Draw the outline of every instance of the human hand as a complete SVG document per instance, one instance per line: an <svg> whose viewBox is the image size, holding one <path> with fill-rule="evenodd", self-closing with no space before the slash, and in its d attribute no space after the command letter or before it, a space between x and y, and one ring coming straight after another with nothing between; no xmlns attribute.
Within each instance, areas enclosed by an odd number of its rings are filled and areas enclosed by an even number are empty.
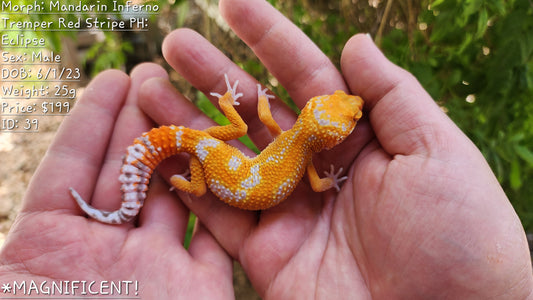
<svg viewBox="0 0 533 300"><path fill-rule="evenodd" d="M23 207L10 232L0 254L0 280L2 284L17 282L25 281L27 291L32 280L39 286L46 280L45 289L55 282L70 292L74 290L64 287L78 285L77 295L82 295L82 281L86 281L84 289L87 293L100 291L101 283L109 287L111 281L119 284L123 292L118 296L140 296L145 299L182 298L203 298L214 299L233 298L232 273L232 261L203 226L199 226L187 252L183 246L189 211L173 195L160 177L153 176L150 194L136 224L131 223L115 226L99 223L86 218L68 192L68 186L76 187L83 195L92 195L93 205L105 208L117 208L120 202L120 185L118 177L124 151L134 138L154 126L137 106L138 89L141 83L152 77L167 77L163 69L151 64L142 64L135 69L130 78L118 71L107 71L96 77L86 89L71 115L65 119L56 137L30 183L23 202ZM108 288L103 288L104 294L112 291ZM137 290L135 284L125 281L138 281ZM25 293L20 290L15 292L19 295ZM32 295L40 295L34 289ZM126 295L126 285L130 292Z"/></svg>
<svg viewBox="0 0 533 300"><path fill-rule="evenodd" d="M331 164L349 169L348 178L340 192L313 193L305 180L285 202L271 209L257 213L238 210L227 206L210 194L198 199L183 193L178 194L231 256L240 261L253 284L263 298L334 298L372 298L383 299L406 298L483 298L500 297L519 298L531 295L533 286L530 261L524 232L517 216L480 152L441 110L411 75L390 63L367 37L358 34L347 43L342 56L342 75L307 37L265 1L253 0L222 0L220 6L224 17L236 33L247 43L301 108L310 97L342 89L365 99L366 112L351 137L330 151L322 152L315 161L323 171ZM244 96L238 109L249 128L248 134L260 149L269 143L269 134L256 116L255 81L200 36L189 30L179 30L168 36L163 46L166 59L182 76L206 94L223 91L222 74L241 81L239 87ZM182 125L203 129L213 124L192 107L187 114L179 114L188 103L163 80L152 80L143 86L140 105L157 123ZM278 101L271 101L273 115L284 130L291 126L296 117ZM160 168L165 177L177 172L164 163Z"/></svg>

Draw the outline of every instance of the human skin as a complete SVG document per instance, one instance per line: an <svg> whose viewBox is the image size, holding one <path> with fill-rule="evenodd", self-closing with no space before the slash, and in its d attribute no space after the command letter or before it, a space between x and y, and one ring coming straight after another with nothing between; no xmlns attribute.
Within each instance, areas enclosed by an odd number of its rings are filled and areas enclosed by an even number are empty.
<svg viewBox="0 0 533 300"><path fill-rule="evenodd" d="M230 254L240 261L260 295L266 298L312 297L351 298L364 296L385 299L397 298L526 297L532 293L531 264L525 235L517 216L481 153L441 110L411 75L389 62L366 35L357 35L347 42L342 55L340 73L329 61L297 28L263 1L228 0L220 2L221 12L234 31L254 52L301 108L310 97L342 89L364 97L366 121L359 124L351 138L332 150L324 152L314 160L326 171L330 165L349 167L349 178L339 193L329 192L318 195L312 193L307 184L302 184L289 199L277 207L257 214L232 210L212 197L184 201ZM183 77L204 93L223 90L222 73L241 80L241 91L245 95L238 110L249 125L249 135L261 149L271 140L256 116L255 81L194 32L181 30L170 35L163 46L166 59ZM188 117L180 119L181 100L164 82L146 89L141 106L158 123L182 122L196 126ZM285 130L293 124L295 116L276 101L271 101L275 118Z"/></svg>
<svg viewBox="0 0 533 300"><path fill-rule="evenodd" d="M138 281L139 290L135 291L131 284L129 296L141 295L145 299L160 299L176 297L212 298L221 297L231 298L233 294L231 260L203 226L199 226L188 251L182 247L188 219L188 211L181 202L177 201L164 181L157 175L153 177L151 187L156 200L147 202L135 225L131 223L120 226L102 226L83 217L77 205L64 189L69 186L80 187L82 193L90 194L94 186L93 202L104 207L116 204L120 197L116 179L125 145L135 136L154 125L137 107L138 89L142 82L155 76L166 76L159 67L151 65L141 65L132 72L131 78L118 71L106 71L98 75L85 90L70 117L66 118L33 177L23 200L23 206L10 231L0 253L0 280L2 284L26 281L27 288L32 280L38 285L47 280L49 288L52 282L83 280L90 282L95 281L91 291L98 291L102 281ZM206 283L217 288L206 289ZM39 296L35 291L31 295ZM19 290L17 296L24 292Z"/></svg>
<svg viewBox="0 0 533 300"><path fill-rule="evenodd" d="M285 202L271 209L257 213L229 207L209 193L200 198L179 192L169 192L165 179L186 169L184 157L178 156L162 163L152 182L145 205L135 223L113 226L86 219L68 193L68 186L74 187L96 207L103 209L117 208L120 202L118 175L124 150L136 136L158 124L172 124L204 129L214 124L171 86L165 73L159 66L148 64L139 65L129 77L119 71L106 71L94 79L61 129L31 181L22 208L0 254L0 283L18 280L138 280L142 298L233 298L231 260L239 260L259 295L266 299L309 298L347 299L443 298L518 299L531 297L533 288L530 259L524 231L516 214L480 152L440 109L412 76L388 61L367 36L358 34L348 41L342 54L340 72L305 35L266 2L258 0L221 0L221 13L238 36L247 43L301 108L310 97L342 89L365 99L365 115L350 138L335 148L317 155L315 161L319 170L329 170L330 163L349 171L340 192L313 193L305 179ZM183 28L170 34L162 46L168 63L194 86L206 94L225 91L223 73L240 80L239 91L245 93L237 109L249 127L248 136L262 149L270 140L268 132L257 118L256 81L195 32ZM271 100L272 114L284 130L292 126L296 116L278 100ZM188 250L182 247L189 211L194 212L200 220ZM237 142L232 142L247 154L252 153Z"/></svg>

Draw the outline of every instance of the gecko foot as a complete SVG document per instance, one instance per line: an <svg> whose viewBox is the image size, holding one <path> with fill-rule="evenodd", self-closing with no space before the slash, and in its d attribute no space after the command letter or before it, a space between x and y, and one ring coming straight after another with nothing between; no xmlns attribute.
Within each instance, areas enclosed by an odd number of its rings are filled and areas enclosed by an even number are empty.
<svg viewBox="0 0 533 300"><path fill-rule="evenodd" d="M343 170L342 166L336 173L335 173L333 165L330 165L330 170L329 172L327 171L324 172L327 178L328 178L332 179L333 183L333 186L336 190L338 192L340 191L340 187L339 184L346 180L348 177L349 176L345 176L339 177Z"/></svg>
<svg viewBox="0 0 533 300"><path fill-rule="evenodd" d="M236 92L239 81L240 80L236 80L232 88L228 78L227 74L224 74L224 76L227 88L227 92L230 92L233 100L233 105L237 107L240 103L236 100L244 95L241 93ZM213 92L209 94L220 99L224 96L218 93Z"/></svg>
<svg viewBox="0 0 533 300"><path fill-rule="evenodd" d="M273 95L267 94L268 88L264 88L264 89L261 88L261 84L257 84L258 90L258 98L264 96L268 99L273 99L276 97Z"/></svg>
<svg viewBox="0 0 533 300"><path fill-rule="evenodd" d="M190 181L190 178L191 174L189 169L186 169L183 173L179 174L175 174L170 177L173 177L178 178L186 181ZM169 191L173 191L177 189L176 188L175 186L171 186L169 189Z"/></svg>

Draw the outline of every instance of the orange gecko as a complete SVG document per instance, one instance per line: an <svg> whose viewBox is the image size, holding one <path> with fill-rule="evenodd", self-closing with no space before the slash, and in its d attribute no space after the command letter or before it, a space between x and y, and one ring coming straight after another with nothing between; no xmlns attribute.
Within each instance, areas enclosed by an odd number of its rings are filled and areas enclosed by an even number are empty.
<svg viewBox="0 0 533 300"><path fill-rule="evenodd" d="M238 79L232 87L226 75L227 92L223 95L215 93L210 94L219 98L219 106L231 123L224 126L214 126L201 131L179 126L161 126L143 134L134 140L133 144L127 148L119 178L123 195L121 207L117 210L111 212L99 210L87 204L74 189L70 188L71 194L83 211L93 218L104 223L118 224L130 221L137 215L143 204L152 172L163 159L181 152L190 153L190 181L181 175L174 175L169 179L175 188L198 196L205 195L207 186L216 196L229 205L248 210L262 210L277 205L290 195L307 170L310 184L314 191L320 192L333 188L339 190L339 184L348 177L340 177L342 167L335 173L333 166L323 179L319 177L312 162L312 154L325 149L329 149L342 142L353 130L362 115L363 100L357 96L348 95L342 91L337 91L331 95L318 96L309 100L291 129L283 132L272 116L269 105L269 98L275 98L258 85L258 114L261 121L268 129L274 139L261 153L254 157L248 157L236 148L224 142L246 135L247 126L233 106L240 104L236 100L243 95L237 92Z"/></svg>

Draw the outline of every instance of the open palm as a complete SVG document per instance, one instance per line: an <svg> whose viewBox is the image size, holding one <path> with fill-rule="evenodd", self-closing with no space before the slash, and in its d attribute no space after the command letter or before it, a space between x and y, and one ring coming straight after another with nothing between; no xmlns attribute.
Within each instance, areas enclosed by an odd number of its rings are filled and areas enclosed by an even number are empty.
<svg viewBox="0 0 533 300"><path fill-rule="evenodd" d="M366 101L364 118L344 143L315 157L316 168L327 171L330 164L348 170L348 178L340 192L313 193L305 179L285 202L267 211L251 212L229 207L209 193L199 199L181 192L178 200L159 176L153 178L147 200L136 223L112 226L86 219L69 196L68 186L74 187L97 208L116 209L120 200L118 174L124 149L134 138L154 125L138 108L143 109L156 123L183 125L202 130L214 124L171 87L161 68L151 64L140 65L129 78L116 71L105 72L91 83L76 109L66 121L34 177L26 196L23 209L0 255L0 282L18 279L49 280L138 280L140 296L154 299L164 297L216 298L231 297L231 258L239 260L261 297L274 299L451 298L525 297L532 294L533 281L525 236L516 215L480 153L427 95L412 76L390 63L365 35L357 35L346 44L341 60L342 74L298 29L263 0L222 0L220 4L222 13L235 32L247 43L301 108L310 97L342 89L361 96ZM170 33L163 46L165 58L186 79L204 93L225 91L223 73L240 80L239 90L245 94L237 108L249 127L248 134L260 149L270 143L270 136L256 115L256 81L195 32L184 29ZM278 100L271 102L273 116L284 130L292 126L296 116ZM189 209L199 216L200 223L188 251L181 247ZM161 163L159 170L163 178L183 171L187 165L182 156ZM235 142L245 152L251 152Z"/></svg>
<svg viewBox="0 0 533 300"><path fill-rule="evenodd" d="M70 117L65 120L57 136L35 174L25 196L23 207L10 232L0 255L0 282L11 285L13 290L5 295L27 295L32 281L39 287L44 284L39 292L33 291L31 295L44 297L43 293L54 284L61 286L71 295L78 296L84 291L90 296L107 295L113 291L109 288L112 282L122 289L118 295L115 289L113 296L141 297L148 299L157 299L179 297L190 297L207 299L233 297L231 260L203 227L199 227L188 251L183 248L183 240L187 226L188 210L168 191L168 185L156 176L152 181L152 192L136 226L130 224L111 226L95 222L84 217L66 189L70 186L82 187L83 193L90 194L92 186L96 185L92 197L103 206L112 206L120 203L117 179L123 149L133 137L153 125L136 106L138 88L143 81L154 76L165 76L161 69L152 65L142 65L132 72L131 79L117 71L108 71L101 74L90 84ZM15 280L19 286L25 281L25 289L16 289L14 285Z"/></svg>
<svg viewBox="0 0 533 300"><path fill-rule="evenodd" d="M266 298L340 298L369 297L385 299L400 297L432 297L455 298L462 296L526 295L531 292L532 279L525 235L518 219L505 195L479 151L448 118L411 75L390 63L365 35L357 35L346 44L341 61L342 75L329 61L298 29L264 1L225 0L220 2L221 11L233 30L248 44L269 70L288 91L298 106L302 107L309 98L341 88L364 98L367 116L344 143L314 158L324 171L330 163L349 170L349 178L340 192L313 193L305 180L283 204L258 214L241 211L226 206L211 195L196 200L185 194L180 195L230 255L241 262L259 293ZM249 126L249 135L260 148L268 144L270 137L256 116L255 81L200 36L189 30L180 30L171 34L164 43L165 58L185 78L204 93L223 91L222 73L241 81L240 90L244 95L239 111ZM163 81L155 80L143 86L141 107L160 124L176 123L201 129L211 125L194 108L184 109L185 100ZM278 101L271 101L273 115L284 130L292 126L295 116ZM171 175L173 166L162 166L163 174Z"/></svg>

